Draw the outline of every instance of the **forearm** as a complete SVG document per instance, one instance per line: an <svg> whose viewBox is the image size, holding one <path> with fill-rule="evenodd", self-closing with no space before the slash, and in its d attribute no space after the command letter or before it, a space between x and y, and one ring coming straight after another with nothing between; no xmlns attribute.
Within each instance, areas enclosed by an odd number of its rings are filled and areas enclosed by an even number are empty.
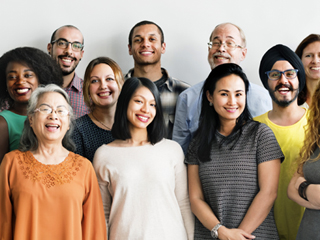
<svg viewBox="0 0 320 240"><path fill-rule="evenodd" d="M320 184L311 184L307 187L306 191L306 195L309 203L311 204L313 210L314 209L319 210L320 208ZM311 208L309 207L305 206L308 208Z"/></svg>
<svg viewBox="0 0 320 240"><path fill-rule="evenodd" d="M276 191L269 193L271 192L262 192L260 191L255 197L250 206L247 212L240 225L239 224L239 228L249 233L252 233L265 219L269 213L273 205L277 195Z"/></svg>
<svg viewBox="0 0 320 240"><path fill-rule="evenodd" d="M295 173L288 186L288 192L287 190L288 198L295 202L301 206L311 209L315 209L316 210L320 209L320 207L319 203L314 205L314 203L315 203L320 200L315 200L319 197L316 195L319 195L320 189L316 190L313 189L313 187L318 185L308 185L306 194L309 201L306 200L301 197L298 192L299 187L302 182L306 179L297 173Z"/></svg>

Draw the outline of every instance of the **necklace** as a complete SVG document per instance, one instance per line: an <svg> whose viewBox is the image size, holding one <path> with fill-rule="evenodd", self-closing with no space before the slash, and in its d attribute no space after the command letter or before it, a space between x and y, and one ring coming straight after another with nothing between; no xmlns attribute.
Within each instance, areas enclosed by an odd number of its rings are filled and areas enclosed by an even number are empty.
<svg viewBox="0 0 320 240"><path fill-rule="evenodd" d="M111 128L110 128L100 121L94 116L93 112L92 111L92 115L96 121L97 121L106 128L108 129L106 130L111 130Z"/></svg>

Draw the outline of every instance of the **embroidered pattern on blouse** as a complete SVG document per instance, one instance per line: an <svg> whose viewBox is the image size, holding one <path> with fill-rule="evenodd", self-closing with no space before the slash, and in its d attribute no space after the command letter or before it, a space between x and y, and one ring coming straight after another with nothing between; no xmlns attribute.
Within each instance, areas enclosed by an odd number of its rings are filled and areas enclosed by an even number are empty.
<svg viewBox="0 0 320 240"><path fill-rule="evenodd" d="M26 179L30 179L34 181L38 181L45 185L48 188L67 183L70 183L79 171L82 165L83 160L80 156L70 153L67 157L62 163L55 165L46 165L39 162L35 159L31 152L28 151L19 156L18 163L22 172Z"/></svg>

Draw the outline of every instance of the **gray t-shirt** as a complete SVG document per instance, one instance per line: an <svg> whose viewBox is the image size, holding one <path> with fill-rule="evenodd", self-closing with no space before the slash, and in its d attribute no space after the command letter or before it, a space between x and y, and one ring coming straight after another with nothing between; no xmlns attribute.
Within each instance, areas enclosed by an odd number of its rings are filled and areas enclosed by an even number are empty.
<svg viewBox="0 0 320 240"><path fill-rule="evenodd" d="M300 225L296 239L298 240L315 239L319 239L320 234L320 230L319 226L320 222L320 210L315 210L306 208L302 219ZM304 176L309 183L312 184L320 184L320 161L318 160L316 161L308 161L304 164L303 169ZM319 154L320 151L318 147L314 152L311 157L311 159L316 158Z"/></svg>
<svg viewBox="0 0 320 240"><path fill-rule="evenodd" d="M231 143L226 144L224 141L226 137L216 131L214 143L211 148L211 161L207 162L200 162L197 155L197 144L194 138L190 145L186 158L185 163L199 165L199 175L205 200L221 223L228 228L237 228L244 217L254 198L259 191L258 180L258 164L279 158L283 159L283 154L279 145L271 129L264 124L258 123L254 121L249 121L242 129L242 133L239 131L231 134L235 135ZM256 239L279 239L273 215L273 208L264 221L252 234L256 236ZM200 221L196 217L195 230L195 240L212 239L210 231L203 226Z"/></svg>

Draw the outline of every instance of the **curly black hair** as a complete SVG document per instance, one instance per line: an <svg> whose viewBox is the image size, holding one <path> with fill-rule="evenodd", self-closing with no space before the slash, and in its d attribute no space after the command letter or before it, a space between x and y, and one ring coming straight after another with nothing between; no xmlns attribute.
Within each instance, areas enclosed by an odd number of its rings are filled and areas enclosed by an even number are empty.
<svg viewBox="0 0 320 240"><path fill-rule="evenodd" d="M6 71L7 67L10 62L16 62L21 63L26 65L34 72L38 79L40 85L45 85L53 83L59 86L63 86L63 78L61 69L53 59L49 55L42 51L36 48L30 47L20 47L9 51L3 54L0 59L0 109L3 109L12 106L13 100L10 96L7 90L6 79Z"/></svg>

